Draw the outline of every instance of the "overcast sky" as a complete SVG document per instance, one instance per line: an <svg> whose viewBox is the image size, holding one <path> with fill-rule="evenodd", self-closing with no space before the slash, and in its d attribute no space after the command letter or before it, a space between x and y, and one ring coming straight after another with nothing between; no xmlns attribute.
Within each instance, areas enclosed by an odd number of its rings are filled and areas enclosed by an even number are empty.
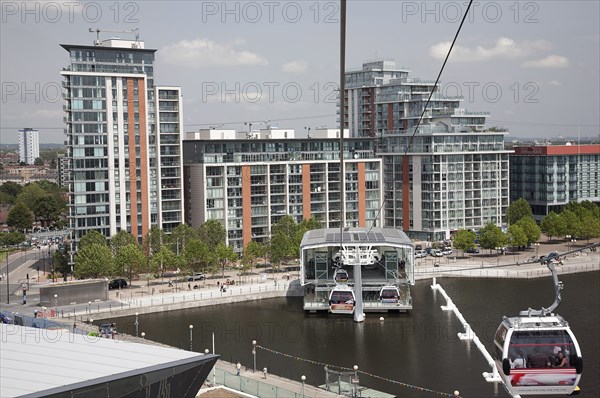
<svg viewBox="0 0 600 398"><path fill-rule="evenodd" d="M116 2L112 1L2 1L0 75L2 86L0 144L17 142L17 129L25 127L39 128L41 143L59 143L65 140L59 70L69 65L68 53L58 44L92 44L96 34L87 32L89 28L122 31L138 28L146 47L156 49L155 84L181 86L184 98L184 122L186 131L224 124L226 128L247 129L243 122L253 122L253 128L263 128L267 120L281 128L292 128L304 135L305 127L336 126L335 88L339 78L339 1L259 1L255 2L171 1ZM464 109L491 112L489 125L507 127L512 137L598 136L599 128L600 1L475 1L442 77L441 91L448 95L462 95ZM390 59L410 69L412 77L434 81L466 6L466 1L349 1L347 7L347 69L359 69L365 60ZM110 37L133 38L133 34L101 33L101 40Z"/></svg>

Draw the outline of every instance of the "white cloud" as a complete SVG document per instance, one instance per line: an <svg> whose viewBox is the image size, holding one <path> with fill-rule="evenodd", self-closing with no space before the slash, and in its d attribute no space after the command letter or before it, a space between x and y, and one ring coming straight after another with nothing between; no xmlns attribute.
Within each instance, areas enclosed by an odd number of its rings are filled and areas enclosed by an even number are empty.
<svg viewBox="0 0 600 398"><path fill-rule="evenodd" d="M194 40L183 40L173 45L164 47L161 51L161 58L170 64L177 64L196 68L211 67L261 65L268 65L267 59L260 55L246 50L236 48L245 43L245 40L238 39L232 42L218 43L214 41L206 39L196 39Z"/></svg>
<svg viewBox="0 0 600 398"><path fill-rule="evenodd" d="M525 56L533 52L552 49L552 44L544 40L538 40L532 41L526 40L519 42L509 38L502 37L497 40L493 46L487 48L483 46L469 47L455 45L451 55L453 61L480 61L497 58L515 58ZM429 52L431 56L437 59L444 59L452 42L441 42L432 46Z"/></svg>
<svg viewBox="0 0 600 398"><path fill-rule="evenodd" d="M305 74L308 68L308 63L304 61L292 61L283 65L282 68L283 72L294 74Z"/></svg>
<svg viewBox="0 0 600 398"><path fill-rule="evenodd" d="M556 55L551 55L544 58L535 60L531 60L523 63L521 66L527 68L565 68L569 66L569 61L567 57Z"/></svg>

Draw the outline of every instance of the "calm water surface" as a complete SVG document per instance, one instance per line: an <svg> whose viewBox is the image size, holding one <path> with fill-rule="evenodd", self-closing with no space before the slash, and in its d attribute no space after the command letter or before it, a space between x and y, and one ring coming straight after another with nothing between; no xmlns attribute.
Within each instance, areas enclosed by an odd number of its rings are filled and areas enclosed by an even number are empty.
<svg viewBox="0 0 600 398"><path fill-rule="evenodd" d="M189 325L193 324L193 349L202 352L206 348L212 349L212 333L215 333L216 352L226 360L252 368L251 340L256 339L261 346L308 360L346 367L358 365L359 369L388 379L445 392L460 391L463 397L509 397L503 388L484 381L481 373L490 369L473 343L458 340L457 333L463 331L455 316L440 309L446 300L430 291L430 281L421 281L413 289L414 310L407 314L368 314L365 323L357 324L349 317L305 314L302 309L302 298L273 299L139 316L139 332L144 331L147 338L186 349L189 345ZM438 279L490 352L493 336L503 315L513 316L523 309L547 307L553 302L554 294L550 278L528 280L452 279ZM600 272L560 276L564 283L563 300L557 312L569 321L583 351L584 371L581 383L582 397L600 397L600 347L599 338ZM258 349L257 368L298 380L303 373L309 384L320 385L325 383L324 367ZM404 397L432 397L437 396L362 375L360 384ZM134 335L133 317L118 319L120 330ZM378 321L384 315L385 321Z"/></svg>

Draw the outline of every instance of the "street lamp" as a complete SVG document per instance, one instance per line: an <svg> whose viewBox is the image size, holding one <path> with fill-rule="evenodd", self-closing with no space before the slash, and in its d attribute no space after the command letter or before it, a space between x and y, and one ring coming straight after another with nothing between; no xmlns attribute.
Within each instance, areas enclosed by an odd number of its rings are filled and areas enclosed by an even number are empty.
<svg viewBox="0 0 600 398"><path fill-rule="evenodd" d="M301 376L302 386L302 398L304 398L304 388L306 377L307 376L303 375Z"/></svg>
<svg viewBox="0 0 600 398"><path fill-rule="evenodd" d="M255 340L252 341L253 349L252 347L253 361L253 373L257 372L256 371L256 347L257 341Z"/></svg>
<svg viewBox="0 0 600 398"><path fill-rule="evenodd" d="M139 324L138 319L138 312L136 312L135 315L135 329L136 337L138 337Z"/></svg>
<svg viewBox="0 0 600 398"><path fill-rule="evenodd" d="M141 335L142 339L145 339L145 332L141 332Z"/></svg>
<svg viewBox="0 0 600 398"><path fill-rule="evenodd" d="M575 248L576 239L571 239L571 250L574 250Z"/></svg>
<svg viewBox="0 0 600 398"><path fill-rule="evenodd" d="M540 244L538 242L534 243L534 244L536 251L535 260L537 261L539 258L539 248Z"/></svg>
<svg viewBox="0 0 600 398"><path fill-rule="evenodd" d="M356 365L353 366L354 372L354 378L353 382L354 386L354 397L357 397L358 379L358 375L357 370L358 372L358 366Z"/></svg>
<svg viewBox="0 0 600 398"><path fill-rule="evenodd" d="M497 253L497 266L499 266L499 252L501 248L499 247L494 248L496 249Z"/></svg>
<svg viewBox="0 0 600 398"><path fill-rule="evenodd" d="M193 343L193 325L191 324L189 325L190 337L189 350L192 351Z"/></svg>
<svg viewBox="0 0 600 398"><path fill-rule="evenodd" d="M58 316L58 312L57 308L58 304L58 294L54 294L55 306L55 314L56 318Z"/></svg>

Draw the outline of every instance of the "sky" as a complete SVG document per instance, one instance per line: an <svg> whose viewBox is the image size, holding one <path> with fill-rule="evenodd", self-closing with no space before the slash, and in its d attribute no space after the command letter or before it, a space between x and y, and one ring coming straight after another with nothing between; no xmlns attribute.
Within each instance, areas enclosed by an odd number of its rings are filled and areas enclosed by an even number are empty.
<svg viewBox="0 0 600 398"><path fill-rule="evenodd" d="M213 126L242 130L263 128L267 126L295 129L297 136L319 126L336 127L336 91L339 79L339 1L59 1L9 1L1 0L0 77L2 86L0 116L0 144L18 143L18 129L29 127L39 129L41 143L60 143L64 141L60 70L69 64L68 54L59 44L91 45L97 36L88 29L123 31L128 33L100 32L101 39L118 36L123 39L133 39L132 29L137 29L147 48L156 49L155 84L182 86L185 132ZM487 125L508 128L510 138L598 137L600 126L600 66L600 1L474 1L442 76L440 89L443 94L464 97L461 107L468 110L492 112ZM395 60L397 65L409 68L411 77L435 80L467 6L467 1L398 1L348 0L347 5L347 34L346 69L360 69L363 62L379 59Z"/></svg>

